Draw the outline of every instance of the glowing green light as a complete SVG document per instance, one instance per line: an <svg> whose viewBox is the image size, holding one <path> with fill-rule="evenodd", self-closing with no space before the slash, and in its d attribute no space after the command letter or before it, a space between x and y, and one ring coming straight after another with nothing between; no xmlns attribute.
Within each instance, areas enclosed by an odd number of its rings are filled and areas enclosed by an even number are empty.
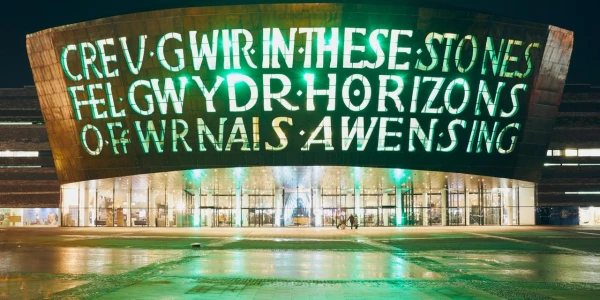
<svg viewBox="0 0 600 300"><path fill-rule="evenodd" d="M392 172L394 180L397 181L404 177L404 171L401 169L393 169Z"/></svg>
<svg viewBox="0 0 600 300"><path fill-rule="evenodd" d="M364 172L363 168L359 167L353 167L352 170L353 177L355 189L360 187L360 183L362 180L362 179Z"/></svg>
<svg viewBox="0 0 600 300"><path fill-rule="evenodd" d="M189 81L187 77L183 76L181 77L179 77L180 84L182 85L186 85Z"/></svg>

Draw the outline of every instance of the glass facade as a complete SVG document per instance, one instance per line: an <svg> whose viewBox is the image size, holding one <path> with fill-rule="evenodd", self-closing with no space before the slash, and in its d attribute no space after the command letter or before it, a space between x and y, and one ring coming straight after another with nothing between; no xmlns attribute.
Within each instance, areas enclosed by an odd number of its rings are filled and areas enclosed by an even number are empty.
<svg viewBox="0 0 600 300"><path fill-rule="evenodd" d="M61 225L59 215L60 217L59 208L0 208L0 227L55 227Z"/></svg>
<svg viewBox="0 0 600 300"><path fill-rule="evenodd" d="M239 182L224 175L227 170L197 178L198 185L179 172L164 173L165 178L160 179L163 174L155 174L151 177L129 177L90 181L62 186L60 207L62 226L91 226L124 227L136 226L165 227L331 227L345 223L352 214L361 227L422 226L531 225L535 224L535 185L501 179L485 177L481 179L468 175L439 173L421 176L408 177L396 187L387 182L383 176L381 180L365 179L353 188L349 188L343 177L351 175L327 176L327 169L321 170L322 178L314 182L317 187L299 187L247 188L248 185L284 180L267 176L264 168L256 173L264 175L262 179L251 176ZM289 173L273 172L284 177L304 172L292 168ZM171 179L183 177L180 189ZM444 188L435 187L438 178L443 178ZM377 169L379 173L395 173L385 169ZM505 187L497 187L503 183L512 185ZM213 185L201 186L202 181ZM331 182L326 181L331 177L336 179ZM448 182L448 175L453 178Z"/></svg>

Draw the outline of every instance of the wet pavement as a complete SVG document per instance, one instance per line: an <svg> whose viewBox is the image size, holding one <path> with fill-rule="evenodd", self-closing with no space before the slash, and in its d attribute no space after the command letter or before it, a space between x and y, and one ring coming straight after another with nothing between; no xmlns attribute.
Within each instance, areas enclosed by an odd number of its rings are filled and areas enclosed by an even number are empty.
<svg viewBox="0 0 600 300"><path fill-rule="evenodd" d="M230 229L82 228L28 229L20 228L0 230L0 299L297 299L517 299L600 299L600 228L580 227L452 227L448 228L362 228L356 231L321 228ZM201 243L199 250L190 248L191 243Z"/></svg>
<svg viewBox="0 0 600 300"><path fill-rule="evenodd" d="M204 253L190 261L183 264L176 269L166 272L164 276L175 276L224 277L241 278L246 277L264 279L301 280L376 280L399 279L438 279L442 276L410 263L399 257L386 253L347 252L323 251L300 252L290 251L213 251L215 252Z"/></svg>
<svg viewBox="0 0 600 300"><path fill-rule="evenodd" d="M77 247L26 247L21 247L16 251L11 251L3 252L0 258L0 274L21 273L73 274L75 275L86 274L118 274L156 262L165 259L170 259L181 256L182 250L166 250L162 251L154 250L126 249L89 248Z"/></svg>

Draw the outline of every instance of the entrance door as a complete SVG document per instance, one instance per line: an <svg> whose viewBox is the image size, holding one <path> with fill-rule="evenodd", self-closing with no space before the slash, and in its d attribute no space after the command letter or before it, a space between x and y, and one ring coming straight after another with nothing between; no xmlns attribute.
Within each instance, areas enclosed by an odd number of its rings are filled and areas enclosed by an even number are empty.
<svg viewBox="0 0 600 300"><path fill-rule="evenodd" d="M266 226L273 227L275 224L275 213L273 209L260 209L250 209L248 216L249 216L249 223L248 221L249 226L259 227Z"/></svg>
<svg viewBox="0 0 600 300"><path fill-rule="evenodd" d="M367 208L369 209L364 209L364 213L363 224L360 224L360 226L365 227L370 227L379 226L379 218L380 220L378 209L376 208Z"/></svg>
<svg viewBox="0 0 600 300"><path fill-rule="evenodd" d="M323 211L323 226L337 226L337 209L333 208L324 208Z"/></svg>
<svg viewBox="0 0 600 300"><path fill-rule="evenodd" d="M233 210L231 209L222 209L218 208L214 210L213 220L214 224L214 227L232 227L234 224L234 217Z"/></svg>
<svg viewBox="0 0 600 300"><path fill-rule="evenodd" d="M396 226L396 208L393 206L385 206L381 208L381 212L380 217L381 215L380 222L380 226Z"/></svg>

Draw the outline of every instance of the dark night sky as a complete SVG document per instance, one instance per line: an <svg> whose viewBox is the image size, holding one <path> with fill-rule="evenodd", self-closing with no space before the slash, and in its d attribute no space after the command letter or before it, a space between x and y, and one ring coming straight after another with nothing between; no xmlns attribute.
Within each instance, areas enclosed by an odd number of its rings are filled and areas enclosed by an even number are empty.
<svg viewBox="0 0 600 300"><path fill-rule="evenodd" d="M178 7L223 4L302 2L334 2L336 1L291 1L285 0L273 1L265 0L261 1L219 0L208 1L204 0L108 0L99 1L70 0L9 0L9 3L3 3L0 9L0 30L2 37L0 48L0 87L20 87L34 84L26 54L25 41L26 34L52 27L110 16L128 13ZM575 32L575 44L567 83L588 83L600 86L600 60L597 56L600 52L600 4L590 4L598 1L582 0L503 0L499 1L481 0L427 0L428 3L439 4L486 13L495 14L522 20L558 26ZM364 0L360 1L338 1L336 2L390 3L403 3L407 0ZM419 3L426 1L409 1Z"/></svg>

